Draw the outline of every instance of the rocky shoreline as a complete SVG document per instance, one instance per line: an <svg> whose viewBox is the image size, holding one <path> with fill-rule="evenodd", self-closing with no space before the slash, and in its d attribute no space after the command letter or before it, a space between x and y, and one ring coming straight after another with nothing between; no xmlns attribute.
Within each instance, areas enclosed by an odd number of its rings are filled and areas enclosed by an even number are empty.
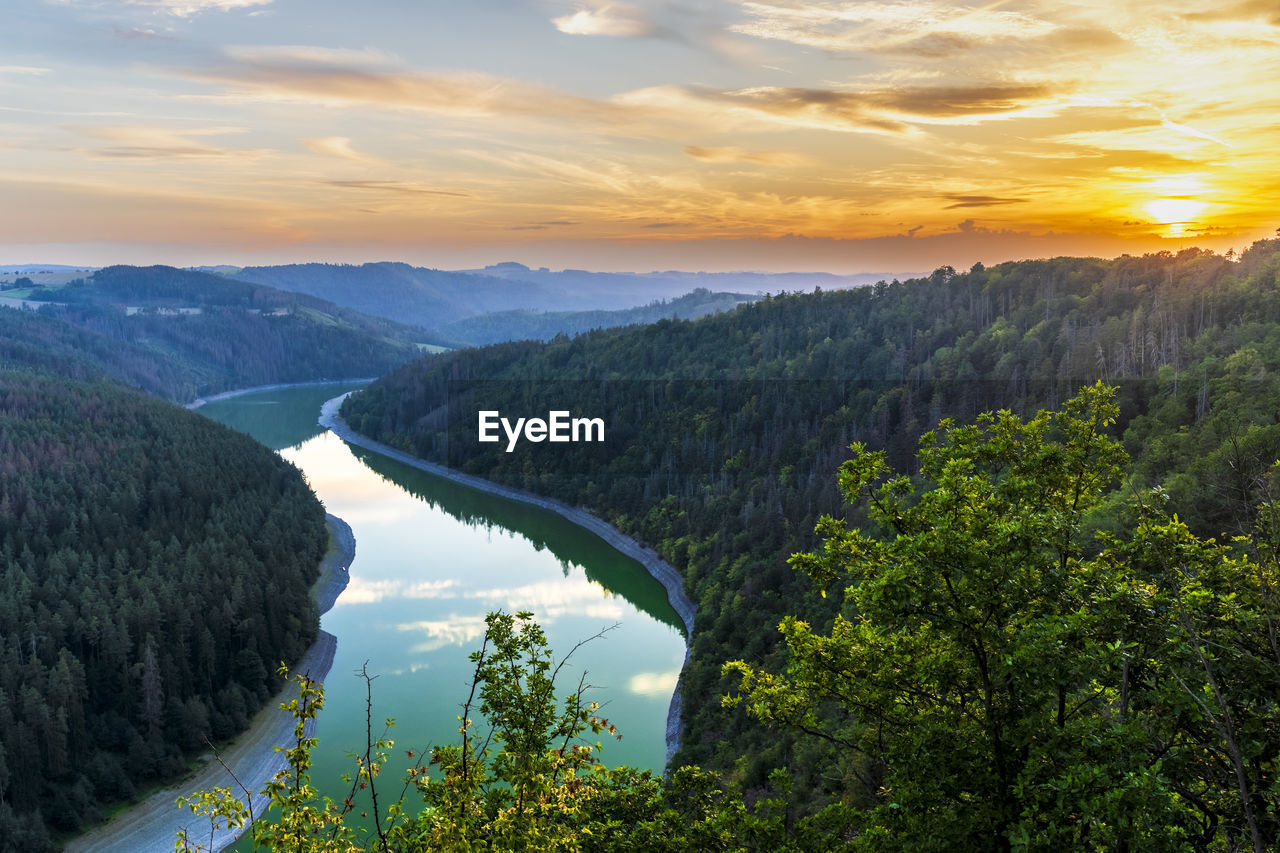
<svg viewBox="0 0 1280 853"><path fill-rule="evenodd" d="M327 401L322 407L319 423L347 442L363 447L428 473L458 482L476 489L545 508L592 532L621 553L637 561L666 589L669 602L685 626L686 645L685 668L689 663L696 608L686 592L681 574L653 550L626 536L611 525L584 509L522 490L502 485L434 463L423 460L358 433L341 419L338 410L347 393ZM667 762L679 748L682 724L680 683L678 681L669 707L666 731Z"/></svg>

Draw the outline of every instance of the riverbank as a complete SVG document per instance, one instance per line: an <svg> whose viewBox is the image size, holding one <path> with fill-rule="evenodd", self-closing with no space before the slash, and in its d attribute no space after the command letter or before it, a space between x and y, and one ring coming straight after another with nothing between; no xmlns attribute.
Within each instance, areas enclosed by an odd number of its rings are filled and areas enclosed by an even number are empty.
<svg viewBox="0 0 1280 853"><path fill-rule="evenodd" d="M356 383L371 383L374 378L354 378L352 379L329 379L290 383L273 384L232 390L209 396L198 398L186 404L185 408L192 410L198 409L206 404L236 397L263 392L295 388Z"/></svg>
<svg viewBox="0 0 1280 853"><path fill-rule="evenodd" d="M163 788L102 826L70 841L64 849L69 853L171 853L179 830L186 828L193 842L207 847L211 841L209 822L175 806L176 798L223 786L241 795L241 787L211 755L198 770L178 784ZM275 746L288 746L294 741L294 716L278 707L296 696L296 688L290 683L254 718L248 729L218 754L250 791L258 792L286 763L283 754L275 751ZM349 570L355 554L355 539L349 524L329 513L327 519L332 545L321 563L320 574L312 589L321 614L329 611L349 581ZM332 667L337 641L333 635L321 630L315 642L292 668L295 673L306 673L314 680L323 681ZM239 835L223 829L212 834L212 848L219 851L231 845ZM266 799L257 794L251 801L255 815L265 811Z"/></svg>
<svg viewBox="0 0 1280 853"><path fill-rule="evenodd" d="M686 651L682 674L690 659L696 607L686 593L682 576L675 568L665 561L651 548L643 546L587 510L533 493L499 484L434 463L426 461L356 432L339 417L338 409L347 395L343 394L328 401L322 406L319 423L344 440L433 475L449 479L479 490L537 506L551 511L598 536L617 551L641 564L666 590L669 603L685 625ZM666 758L668 763L678 749L682 726L680 681L678 681L669 707L666 734Z"/></svg>

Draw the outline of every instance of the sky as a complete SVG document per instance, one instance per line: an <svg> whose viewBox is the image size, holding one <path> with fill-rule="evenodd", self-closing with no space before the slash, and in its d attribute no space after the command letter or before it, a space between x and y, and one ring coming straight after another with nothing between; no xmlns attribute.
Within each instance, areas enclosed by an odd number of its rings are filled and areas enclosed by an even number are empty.
<svg viewBox="0 0 1280 853"><path fill-rule="evenodd" d="M1276 234L1280 173L1280 7L1273 1L1025 0L969 4L937 0L636 0L3 0L0 66L0 263L118 263L229 264L395 260L442 268L464 268L511 260L552 268L882 272L1058 255L1112 256L1199 246L1224 252Z"/></svg>

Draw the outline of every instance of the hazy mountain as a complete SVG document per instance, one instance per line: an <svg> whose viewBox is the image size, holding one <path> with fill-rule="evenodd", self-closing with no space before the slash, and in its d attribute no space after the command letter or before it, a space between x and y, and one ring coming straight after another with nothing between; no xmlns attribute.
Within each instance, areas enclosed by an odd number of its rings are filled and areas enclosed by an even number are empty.
<svg viewBox="0 0 1280 853"><path fill-rule="evenodd" d="M904 279L922 274L915 272L863 273L844 276L828 273L694 272L669 270L640 273L610 273L571 269L556 271L545 268L533 269L516 262L504 262L477 270L463 270L464 273L531 282L559 292L596 292L601 300L631 300L630 305L643 304L645 298L673 298L699 288L755 294L806 291L819 287L823 289L843 289L868 285L883 280Z"/></svg>
<svg viewBox="0 0 1280 853"><path fill-rule="evenodd" d="M508 261L477 270L445 271L388 262L359 265L306 264L247 268L237 271L217 270L235 279L315 296L364 312L439 331L442 337L464 343L483 343L522 338L549 338L560 333L573 334L593 328L651 321L671 316L698 317L747 300L743 294L857 287L896 277L891 274L836 275L821 273L708 273L671 271L640 273L602 273L570 269L555 271ZM651 311L654 302L682 299L696 290L724 295L722 307L699 309L681 304L668 313ZM639 308L640 312L631 316L602 316L601 312L615 312ZM482 320L470 319L492 314L499 315Z"/></svg>
<svg viewBox="0 0 1280 853"><path fill-rule="evenodd" d="M471 317L441 326L437 330L443 337L461 344L477 346L511 340L549 340L560 334L576 335L590 330L656 322L662 319L693 319L729 310L754 301L757 297L734 293L716 293L701 288L677 298L658 301L640 307L611 311L536 312L521 310L495 312Z"/></svg>
<svg viewBox="0 0 1280 853"><path fill-rule="evenodd" d="M52 273L75 272L88 272L97 268L54 264L19 264L15 265L0 265L0 276L5 275L19 274L19 275L45 272Z"/></svg>
<svg viewBox="0 0 1280 853"><path fill-rule="evenodd" d="M524 281L415 267L401 263L382 262L360 265L305 264L267 267L247 267L234 275L235 279L311 295L373 315L391 318L430 329L452 321L488 312L515 309L563 310L578 307L551 290Z"/></svg>

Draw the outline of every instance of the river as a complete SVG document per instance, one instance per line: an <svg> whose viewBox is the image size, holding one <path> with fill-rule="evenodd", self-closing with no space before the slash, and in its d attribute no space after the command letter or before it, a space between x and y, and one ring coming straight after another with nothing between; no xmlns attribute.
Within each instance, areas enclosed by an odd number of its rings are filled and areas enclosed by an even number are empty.
<svg viewBox="0 0 1280 853"><path fill-rule="evenodd" d="M322 792L340 801L350 789L339 777L353 768L347 753L365 749L365 683L354 675L365 663L374 676L374 721L394 718L396 748L387 771L397 783L405 749L420 750L455 740L459 704L466 698L472 667L467 657L483 636L485 614L495 609L532 611L555 650L566 651L579 641L609 627L607 635L580 648L561 677L566 688L576 687L583 669L605 714L619 729L624 739L604 744L603 761L662 771L669 703L685 653L684 630L662 587L638 563L551 511L480 491L415 469L346 442L315 424L322 403L354 385L279 389L207 403L200 412L258 438L300 468L326 508L352 526L357 544L348 587L322 621L322 628L338 638L335 661L326 683L326 706L321 713L312 779Z"/></svg>

